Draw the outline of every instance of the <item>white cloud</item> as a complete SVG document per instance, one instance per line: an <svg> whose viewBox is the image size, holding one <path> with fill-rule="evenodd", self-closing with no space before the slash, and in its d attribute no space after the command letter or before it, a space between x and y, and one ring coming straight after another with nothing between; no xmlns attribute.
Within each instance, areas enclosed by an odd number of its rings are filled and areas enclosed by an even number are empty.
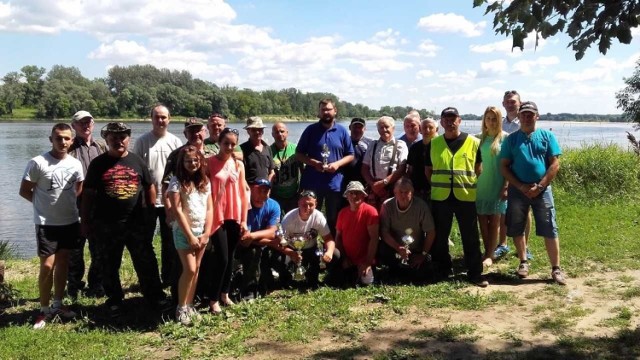
<svg viewBox="0 0 640 360"><path fill-rule="evenodd" d="M389 28L385 30L375 33L371 40L374 43L380 46L385 47L392 47L398 45L402 45L408 43L407 40L400 37L400 32Z"/></svg>
<svg viewBox="0 0 640 360"><path fill-rule="evenodd" d="M432 40L428 39L422 42L418 47L420 51L419 56L430 57L434 57L438 54L437 53L441 48L441 47L435 44Z"/></svg>
<svg viewBox="0 0 640 360"><path fill-rule="evenodd" d="M438 104L442 107L447 106L457 106L454 104L467 104L471 103L492 105L490 104L497 104L496 99L501 99L503 92L491 87L479 87L467 92L459 92L452 94L435 97L429 100L434 103ZM477 109L469 109L467 105L464 111L460 105L458 109L463 112L481 113L485 108Z"/></svg>
<svg viewBox="0 0 640 360"><path fill-rule="evenodd" d="M385 48L377 44L368 43L364 41L357 42L349 42L342 45L336 50L336 55L360 60L379 59L391 57L395 57L396 53L395 51Z"/></svg>
<svg viewBox="0 0 640 360"><path fill-rule="evenodd" d="M472 82L477 76L477 72L470 70L461 73L453 71L445 73L438 73L438 78L447 83L452 84L467 84Z"/></svg>
<svg viewBox="0 0 640 360"><path fill-rule="evenodd" d="M418 79L422 79L432 77L434 74L434 72L430 70L426 69L425 69L418 71L416 74L416 78Z"/></svg>
<svg viewBox="0 0 640 360"><path fill-rule="evenodd" d="M510 69L512 73L523 75L527 75L531 74L536 67L544 69L548 66L558 64L560 61L558 57L554 56L550 56L548 57L541 57L537 59L532 61L528 60L524 60L516 62Z"/></svg>
<svg viewBox="0 0 640 360"><path fill-rule="evenodd" d="M452 13L438 13L420 18L418 23L418 27L430 32L445 33L460 33L466 37L476 37L482 35L483 29L487 26L485 21L474 23L468 20L463 16Z"/></svg>
<svg viewBox="0 0 640 360"><path fill-rule="evenodd" d="M531 33L524 39L524 50L521 51L519 48L512 48L513 40L510 38L487 44L477 45L469 45L469 51L476 53L501 53L507 55L516 57L527 51L536 51L542 49L547 42L543 39L539 39L537 48L535 47L536 37L535 33Z"/></svg>
<svg viewBox="0 0 640 360"><path fill-rule="evenodd" d="M507 61L500 59L487 62L481 62L480 67L481 71L478 73L478 77L481 78L493 77L500 76L504 73L507 68Z"/></svg>
<svg viewBox="0 0 640 360"><path fill-rule="evenodd" d="M388 71L399 71L404 70L415 66L411 63L407 62L402 62L391 58L389 59L381 59L368 61L358 60L353 60L352 62L361 66L365 71L377 73Z"/></svg>

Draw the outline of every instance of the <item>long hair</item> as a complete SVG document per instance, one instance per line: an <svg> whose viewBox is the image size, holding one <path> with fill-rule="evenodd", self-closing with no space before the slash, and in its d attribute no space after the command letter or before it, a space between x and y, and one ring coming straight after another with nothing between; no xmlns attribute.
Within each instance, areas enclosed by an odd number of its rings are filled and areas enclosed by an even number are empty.
<svg viewBox="0 0 640 360"><path fill-rule="evenodd" d="M491 151L494 156L500 152L500 146L503 139L502 122L502 114L499 108L492 106L488 106L483 115L481 126L481 131L480 142L481 146L489 135L490 136L488 128L486 124L486 117L488 113L492 114L496 117L498 125L498 132L494 138L491 145Z"/></svg>
<svg viewBox="0 0 640 360"><path fill-rule="evenodd" d="M209 179L206 174L207 168L206 170L207 164L203 154L195 147L191 145L187 145L181 149L178 155L175 175L180 183L181 189L184 192L189 193L195 189L199 192L204 193L210 180ZM184 161L187 155L194 155L200 161L200 168L191 175L185 168Z"/></svg>

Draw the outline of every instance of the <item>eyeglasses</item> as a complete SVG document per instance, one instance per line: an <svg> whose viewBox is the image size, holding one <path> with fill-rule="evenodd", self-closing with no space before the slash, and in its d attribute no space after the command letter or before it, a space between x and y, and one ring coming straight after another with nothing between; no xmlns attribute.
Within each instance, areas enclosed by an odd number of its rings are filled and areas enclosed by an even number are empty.
<svg viewBox="0 0 640 360"><path fill-rule="evenodd" d="M517 91L515 90L507 90L506 92L505 90L504 96L511 95L519 95Z"/></svg>
<svg viewBox="0 0 640 360"><path fill-rule="evenodd" d="M314 191L310 190L304 190L300 193L300 197L310 197L314 199L317 199L317 197Z"/></svg>
<svg viewBox="0 0 640 360"><path fill-rule="evenodd" d="M222 135L230 132L236 135L237 136L239 136L239 131L236 129L234 129L227 127L223 129L220 135L222 136Z"/></svg>

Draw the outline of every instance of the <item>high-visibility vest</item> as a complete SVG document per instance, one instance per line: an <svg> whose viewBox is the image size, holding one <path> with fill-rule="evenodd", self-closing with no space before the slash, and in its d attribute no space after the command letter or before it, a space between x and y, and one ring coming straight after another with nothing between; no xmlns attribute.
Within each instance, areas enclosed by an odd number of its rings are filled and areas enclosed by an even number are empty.
<svg viewBox="0 0 640 360"><path fill-rule="evenodd" d="M431 146L430 155L432 163L431 192L431 199L438 201L446 200L449 196L452 189L454 195L458 200L463 201L475 202L476 198L477 177L475 171L475 165L476 157L479 147L479 140L469 134L461 147L454 155L450 150L443 136L439 136L431 140Z"/></svg>

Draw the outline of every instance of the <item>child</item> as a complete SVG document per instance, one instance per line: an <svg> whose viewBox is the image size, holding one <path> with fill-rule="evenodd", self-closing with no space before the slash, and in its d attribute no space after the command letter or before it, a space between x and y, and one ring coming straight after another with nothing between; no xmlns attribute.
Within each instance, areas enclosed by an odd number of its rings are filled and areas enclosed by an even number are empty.
<svg viewBox="0 0 640 360"><path fill-rule="evenodd" d="M197 314L192 305L197 282L199 267L211 232L213 216L213 206L209 179L206 174L206 162L203 154L198 151L194 146L188 145L181 149L178 156L175 176L171 178L168 189L168 195L174 217L173 228L174 241L182 266L182 271L178 285L178 303L176 311L176 320L185 325L191 323L191 318Z"/></svg>

